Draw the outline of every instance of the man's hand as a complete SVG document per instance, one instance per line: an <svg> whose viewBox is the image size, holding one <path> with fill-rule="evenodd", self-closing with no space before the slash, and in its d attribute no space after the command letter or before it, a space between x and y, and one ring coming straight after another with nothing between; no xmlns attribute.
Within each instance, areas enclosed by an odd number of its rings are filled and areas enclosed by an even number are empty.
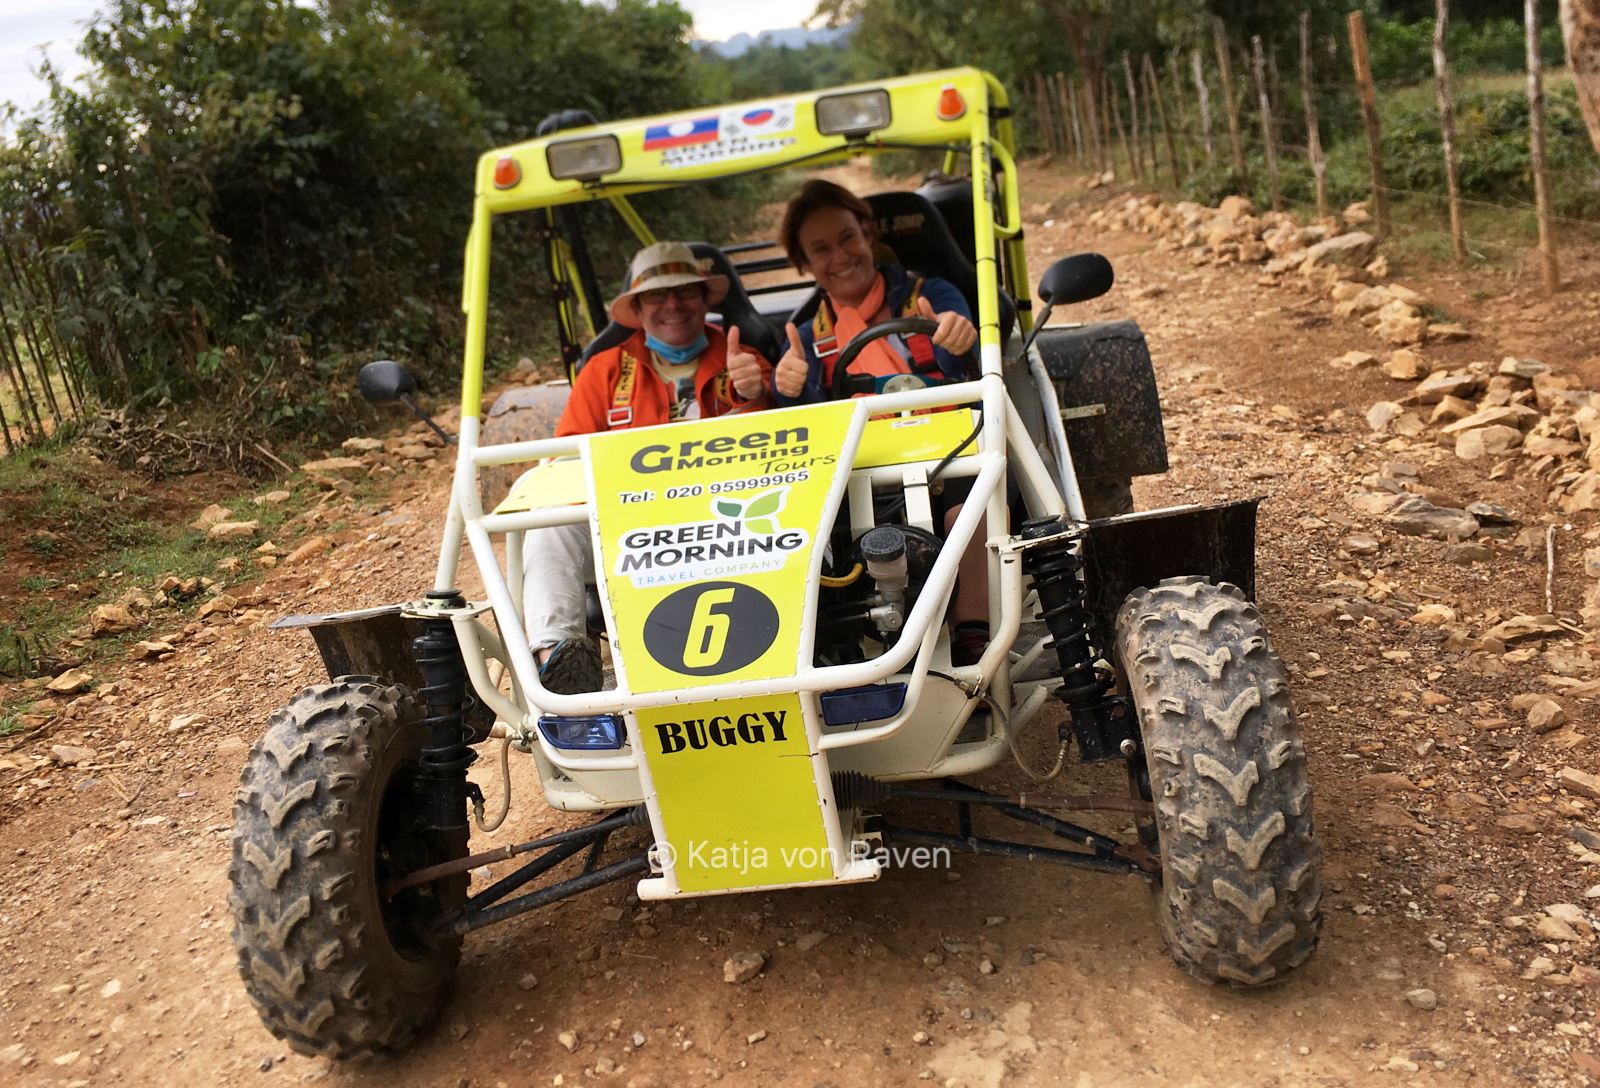
<svg viewBox="0 0 1600 1088"><path fill-rule="evenodd" d="M933 344L956 356L962 355L973 347L978 338L976 329L970 321L955 311L936 314L930 301L925 297L918 297L918 308L922 317L937 321L938 328L932 335Z"/></svg>
<svg viewBox="0 0 1600 1088"><path fill-rule="evenodd" d="M789 348L777 365L774 376L774 385L779 393L786 397L794 397L801 394L808 376L809 368L804 349L796 326L791 322L786 325Z"/></svg>
<svg viewBox="0 0 1600 1088"><path fill-rule="evenodd" d="M745 401L755 401L763 392L763 383L761 362L757 355L740 346L740 331L737 325L730 325L727 336L726 368L733 386Z"/></svg>

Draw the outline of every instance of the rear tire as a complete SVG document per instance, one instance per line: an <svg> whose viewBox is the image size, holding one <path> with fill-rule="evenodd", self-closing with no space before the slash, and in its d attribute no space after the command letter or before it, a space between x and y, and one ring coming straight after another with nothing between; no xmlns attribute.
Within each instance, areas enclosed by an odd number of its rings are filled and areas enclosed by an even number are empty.
<svg viewBox="0 0 1600 1088"><path fill-rule="evenodd" d="M265 1026L297 1052L339 1059L402 1049L439 1007L459 959L460 939L435 940L428 935L435 921L464 900L466 874L401 892L386 903L377 893L381 881L465 854L467 836L443 846L416 829L416 814L425 808L414 787L420 751L431 741L418 702L409 689L351 675L306 690L272 715L266 734L249 755L234 802L235 834L229 901L236 921L233 936L241 976Z"/></svg>
<svg viewBox="0 0 1600 1088"><path fill-rule="evenodd" d="M1254 986L1277 980L1307 959L1316 947L1321 923L1320 847L1315 834L1306 756L1292 708L1283 663L1270 646L1260 615L1238 587L1197 578L1175 578L1130 595L1117 616L1117 650L1139 716L1155 803L1164 881L1161 915L1171 954L1179 965L1200 979Z"/></svg>

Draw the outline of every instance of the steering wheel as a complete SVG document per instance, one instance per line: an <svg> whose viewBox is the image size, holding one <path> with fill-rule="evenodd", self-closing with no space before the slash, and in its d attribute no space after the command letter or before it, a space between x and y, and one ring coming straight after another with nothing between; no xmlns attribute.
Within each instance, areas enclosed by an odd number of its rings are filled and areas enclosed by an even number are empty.
<svg viewBox="0 0 1600 1088"><path fill-rule="evenodd" d="M856 336L840 351L833 368L830 383L830 399L848 399L859 394L871 394L877 391L873 375L848 375L848 369L867 344L891 335L922 334L932 336L938 329L937 321L920 317L903 317L886 321L866 329ZM969 381L981 379L981 367L973 350L969 349L959 357ZM916 375L907 374L903 377L920 382ZM895 392L903 390L887 389L884 392Z"/></svg>

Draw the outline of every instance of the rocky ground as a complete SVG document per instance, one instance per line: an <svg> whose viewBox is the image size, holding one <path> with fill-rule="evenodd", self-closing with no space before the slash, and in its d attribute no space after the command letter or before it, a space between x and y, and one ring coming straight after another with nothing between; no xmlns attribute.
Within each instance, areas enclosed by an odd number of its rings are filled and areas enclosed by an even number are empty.
<svg viewBox="0 0 1600 1088"><path fill-rule="evenodd" d="M1114 259L1119 287L1065 319L1137 318L1148 334L1160 379L1174 468L1135 486L1141 506L1261 495L1259 600L1296 682L1326 855L1323 947L1287 982L1260 993L1199 986L1166 960L1150 894L1139 882L964 858L950 871L903 869L870 886L643 906L621 885L469 937L459 985L436 1030L402 1057L341 1067L288 1054L259 1026L235 975L225 896L232 793L244 755L271 709L320 676L309 637L266 633L271 617L407 598L429 582L448 483L447 454L345 449L364 469L325 464L322 512L239 554L265 574L186 627L147 626L142 656L37 711L47 735L0 754L0 1079L23 1086L316 1081L442 1086L797 1084L1117 1085L1144 1078L1189 1085L1582 1084L1600 1076L1594 1012L1600 973L1590 908L1600 897L1600 741L1595 740L1592 549L1600 531L1588 454L1600 332L1589 253L1567 254L1575 282L1547 301L1525 273L1408 267L1355 239L1306 255L1364 223L1300 224L1114 199L1057 173L1027 171L1028 235L1037 275L1053 256L1095 247ZM478 849L575 823L540 804L531 767L513 764L513 816ZM395 470L389 502L360 508L340 494L339 472ZM1061 793L1120 789L1112 769L1066 771ZM154 595L206 590L153 584L127 596L132 619L161 615ZM746 950L764 953L764 969L743 983L724 982L725 963ZM981 783L1014 791L1025 780L1001 766ZM493 804L501 789L487 759L474 772ZM1017 830L979 816L979 833L1015 836Z"/></svg>

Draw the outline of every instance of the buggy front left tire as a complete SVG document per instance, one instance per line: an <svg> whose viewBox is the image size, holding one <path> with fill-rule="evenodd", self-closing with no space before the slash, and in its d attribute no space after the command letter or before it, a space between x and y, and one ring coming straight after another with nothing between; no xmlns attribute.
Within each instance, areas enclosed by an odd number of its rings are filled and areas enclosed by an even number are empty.
<svg viewBox="0 0 1600 1088"><path fill-rule="evenodd" d="M233 938L245 987L267 1029L299 1053L341 1059L403 1049L440 1006L459 959L460 939L434 937L432 925L463 901L468 877L463 874L382 898L378 888L386 880L466 854L466 836L443 846L416 825L425 800L416 790L419 755L431 738L415 696L407 689L359 676L348 676L306 689L271 716L266 733L250 752L234 804L235 830L229 900L235 919Z"/></svg>

